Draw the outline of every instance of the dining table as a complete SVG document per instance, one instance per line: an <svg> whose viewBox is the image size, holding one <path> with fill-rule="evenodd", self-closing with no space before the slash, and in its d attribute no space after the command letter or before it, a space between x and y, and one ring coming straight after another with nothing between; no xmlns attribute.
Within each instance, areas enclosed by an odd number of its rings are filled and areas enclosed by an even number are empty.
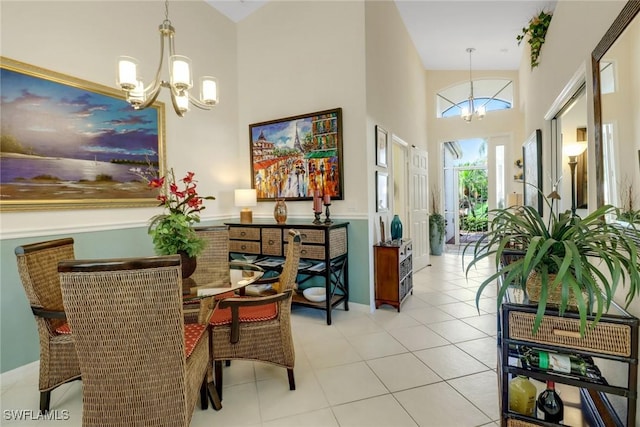
<svg viewBox="0 0 640 427"><path fill-rule="evenodd" d="M243 296L247 287L251 286L265 274L265 270L259 266L248 262L234 261L229 262L228 275L226 277L226 271L222 272L210 271L198 271L190 277L183 280L183 300L186 302L199 300L207 297L220 295L229 292L237 292Z"/></svg>

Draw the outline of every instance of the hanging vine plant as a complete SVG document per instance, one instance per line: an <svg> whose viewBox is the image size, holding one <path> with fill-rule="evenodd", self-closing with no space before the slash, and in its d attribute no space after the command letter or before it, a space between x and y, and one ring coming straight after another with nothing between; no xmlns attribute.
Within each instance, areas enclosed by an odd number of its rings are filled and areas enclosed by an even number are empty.
<svg viewBox="0 0 640 427"><path fill-rule="evenodd" d="M522 28L522 33L517 36L518 46L526 38L530 45L531 55L531 67L532 69L539 65L538 58L539 57L541 48L545 41L546 34L552 18L552 14L541 11L538 15L533 17L529 22L528 26Z"/></svg>

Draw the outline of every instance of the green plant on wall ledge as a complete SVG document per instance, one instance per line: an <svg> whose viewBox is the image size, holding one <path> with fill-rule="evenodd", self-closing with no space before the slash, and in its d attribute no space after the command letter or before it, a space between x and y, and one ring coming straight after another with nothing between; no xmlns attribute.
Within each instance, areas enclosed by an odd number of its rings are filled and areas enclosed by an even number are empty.
<svg viewBox="0 0 640 427"><path fill-rule="evenodd" d="M552 18L552 14L541 11L538 15L533 17L529 22L528 26L522 28L522 33L517 36L518 46L526 37L530 45L531 55L531 69L539 65L538 58L539 57L541 48L545 41L546 34Z"/></svg>

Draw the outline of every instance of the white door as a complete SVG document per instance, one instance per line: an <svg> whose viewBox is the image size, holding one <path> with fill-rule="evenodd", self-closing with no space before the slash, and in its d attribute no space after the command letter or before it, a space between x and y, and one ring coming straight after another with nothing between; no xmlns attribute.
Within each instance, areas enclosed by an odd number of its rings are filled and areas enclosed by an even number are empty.
<svg viewBox="0 0 640 427"><path fill-rule="evenodd" d="M427 151L412 147L410 154L410 166L409 170L410 178L410 202L411 236L413 243L413 266L415 272L429 264L429 244L428 237L429 233L428 226L428 202L429 198L428 189L428 155Z"/></svg>

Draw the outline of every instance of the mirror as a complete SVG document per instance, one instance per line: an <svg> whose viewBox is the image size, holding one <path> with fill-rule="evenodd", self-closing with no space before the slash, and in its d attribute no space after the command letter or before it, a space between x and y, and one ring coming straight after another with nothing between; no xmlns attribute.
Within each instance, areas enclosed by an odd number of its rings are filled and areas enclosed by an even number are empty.
<svg viewBox="0 0 640 427"><path fill-rule="evenodd" d="M594 90L594 123L596 194L597 205L609 204L628 209L629 197L636 199L632 209L640 209L640 166L640 124L638 120L640 113L640 20L637 16L640 9L640 1L630 0L625 6L595 49L592 54L592 63Z"/></svg>

